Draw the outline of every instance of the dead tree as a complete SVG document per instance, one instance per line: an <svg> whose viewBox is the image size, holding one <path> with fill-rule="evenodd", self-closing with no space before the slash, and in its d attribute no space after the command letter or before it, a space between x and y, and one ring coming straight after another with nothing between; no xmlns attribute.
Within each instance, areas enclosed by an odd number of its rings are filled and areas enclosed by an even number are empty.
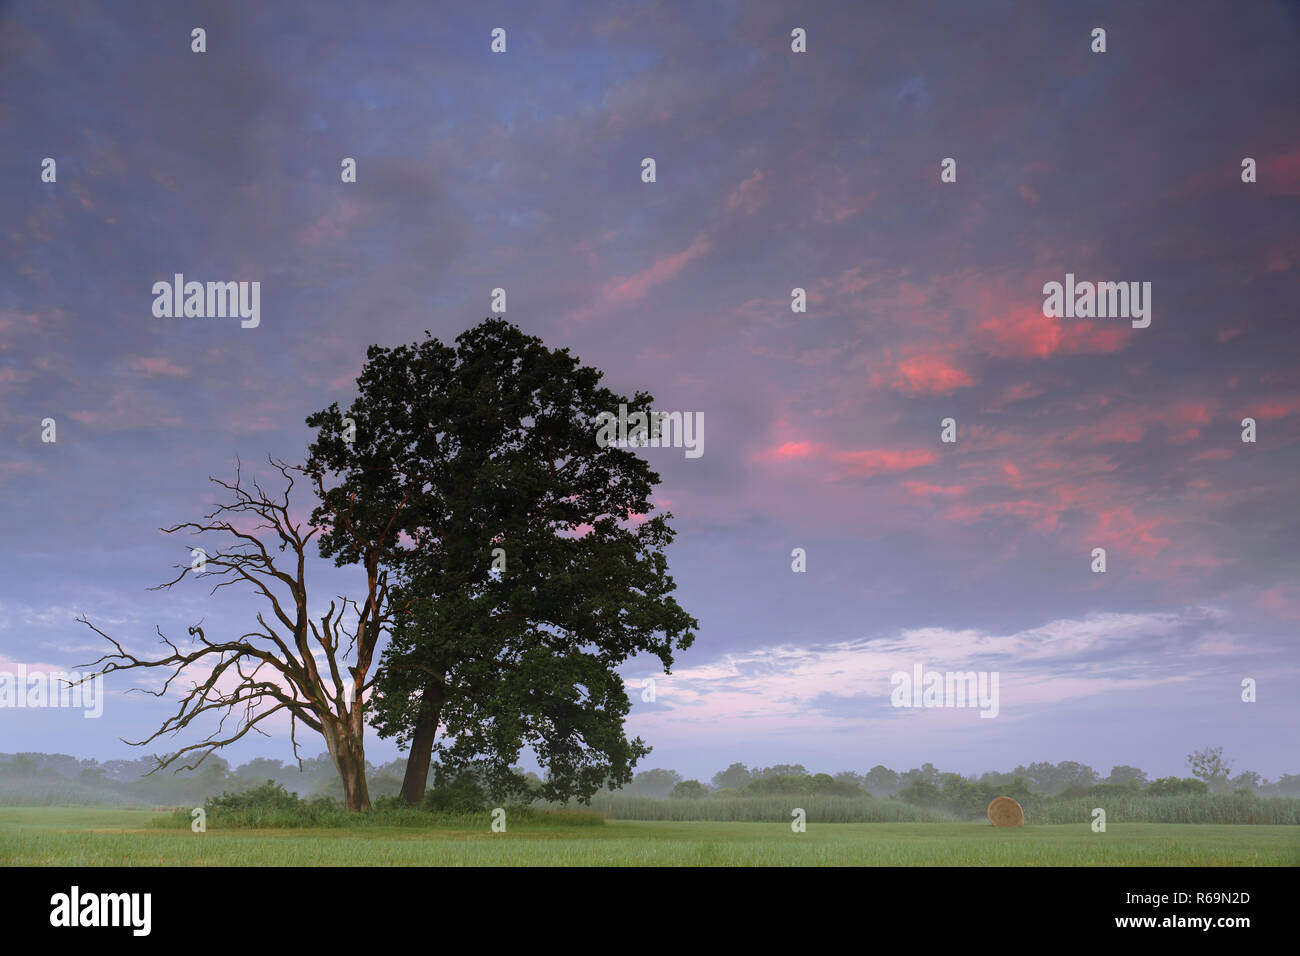
<svg viewBox="0 0 1300 956"><path fill-rule="evenodd" d="M87 666L98 670L82 679L134 669L171 671L161 689L145 692L164 697L192 666L207 674L189 686L176 712L145 740L127 742L139 746L182 731L197 720L215 715L217 726L204 739L157 758L156 771L196 755L177 769L195 769L214 751L238 740L251 731L267 735L258 725L280 712L288 714L294 754L301 764L296 730L299 722L323 736L343 786L346 807L355 811L370 806L365 773L364 738L366 695L373 680L372 665L379 638L388 627L388 576L379 567L379 554L396 533L397 510L376 541L354 538L365 574L365 596L359 601L339 596L317 620L309 616L307 577L308 545L322 530L291 518L289 496L298 473L312 480L319 501L326 500L321 477L274 459L268 460L286 481L282 496L270 497L255 480L246 484L238 468L234 483L211 478L234 498L197 521L160 529L165 532L221 533L233 540L229 547L182 568L178 576L153 590L172 588L188 575L211 574L217 579L210 593L231 585L244 585L266 605L255 614L258 628L228 640L210 640L200 623L188 628L193 647L183 650L155 629L170 652L154 658L134 656L83 616L78 619L111 643L114 650ZM353 535L350 507L339 510L324 506L334 528ZM287 555L278 564L271 551Z"/></svg>

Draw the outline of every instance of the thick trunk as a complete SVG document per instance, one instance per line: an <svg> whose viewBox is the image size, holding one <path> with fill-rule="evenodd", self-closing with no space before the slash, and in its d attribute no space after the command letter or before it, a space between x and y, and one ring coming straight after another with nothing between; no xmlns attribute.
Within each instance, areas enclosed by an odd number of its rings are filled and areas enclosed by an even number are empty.
<svg viewBox="0 0 1300 956"><path fill-rule="evenodd" d="M345 725L328 723L325 726L325 737L331 757L342 782L344 793L344 804L348 810L357 811L368 809L370 805L366 777L363 741L352 736Z"/></svg>
<svg viewBox="0 0 1300 956"><path fill-rule="evenodd" d="M401 795L405 802L411 805L418 805L423 799L427 786L433 745L435 741L442 701L442 689L440 685L429 685L424 691L422 704L412 738Z"/></svg>

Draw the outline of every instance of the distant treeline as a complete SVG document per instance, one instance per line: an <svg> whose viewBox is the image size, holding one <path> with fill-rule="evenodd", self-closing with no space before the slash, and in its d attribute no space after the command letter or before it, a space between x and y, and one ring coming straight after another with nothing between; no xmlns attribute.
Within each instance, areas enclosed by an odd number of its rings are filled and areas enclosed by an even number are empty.
<svg viewBox="0 0 1300 956"><path fill-rule="evenodd" d="M338 774L327 753L303 761L303 766L260 757L235 767L219 756L210 756L195 770L165 770L149 775L157 764L152 757L102 762L60 754L29 753L0 754L0 805L38 805L199 806L209 797L230 791L237 792L263 785L269 780L305 797L325 796L342 799L342 789ZM406 760L398 759L379 766L367 763L367 775L372 797L394 796L399 794Z"/></svg>
<svg viewBox="0 0 1300 956"><path fill-rule="evenodd" d="M1022 765L1009 772L988 772L977 777L941 772L930 763L901 773L880 765L866 772L812 773L799 764L750 769L738 762L713 776L710 787L697 780L686 780L672 770L654 769L637 775L624 793L597 793L591 807L612 818L752 821L782 819L796 799L809 818L831 823L972 820L984 818L989 803L997 796L1010 796L1022 804L1029 820L1038 823L1067 824L1089 822L1096 807L1103 807L1113 822L1268 824L1300 825L1300 775L1285 775L1273 784L1250 772L1229 778L1218 750L1189 755L1194 776L1151 779L1137 767L1115 766L1104 779L1092 768L1072 761Z"/></svg>
<svg viewBox="0 0 1300 956"><path fill-rule="evenodd" d="M1139 767L1115 766L1105 778L1088 765L1066 760L1058 764L1043 762L1021 765L1008 772L989 772L976 777L942 772L930 763L900 773L879 764L866 772L812 773L799 763L750 768L738 762L714 774L709 782L686 779L671 769L651 769L639 773L621 793L640 797L686 799L806 795L830 798L890 797L919 808L964 815L986 805L991 795L1008 795L1024 801L1034 798L1142 794L1150 797L1207 794L1300 797L1300 774L1285 774L1272 783L1249 771L1233 776L1210 774L1208 779L1168 777L1151 781ZM209 756L197 770L165 771L149 775L156 762L150 757L102 762L65 755L32 753L0 754L0 804L51 804L196 806L214 795L251 789L270 781L302 796L342 798L338 775L326 753L304 761L302 766L259 757L234 768L220 756ZM397 759L382 765L366 764L369 789L375 799L399 794L406 761ZM538 783L536 774L524 774Z"/></svg>
<svg viewBox="0 0 1300 956"><path fill-rule="evenodd" d="M930 763L900 773L880 764L865 772L811 773L801 764L780 764L764 768L749 768L737 762L713 775L709 784L684 778L673 770L653 769L639 773L624 791L650 797L700 797L710 793L742 792L753 795L808 793L850 797L865 792L877 797L895 796L921 806L934 803L934 795L946 789L954 791L972 783L996 789L1051 796L1103 787L1149 792L1153 795L1188 793L1237 793L1261 796L1300 796L1300 774L1283 774L1276 783L1265 780L1251 770L1230 777L1220 771L1221 763L1206 774L1198 763L1189 778L1168 777L1151 781L1142 769L1126 765L1113 766L1106 778L1085 764L1067 760L1058 764L1043 762L1021 765L1008 772L987 772L977 777L942 772Z"/></svg>

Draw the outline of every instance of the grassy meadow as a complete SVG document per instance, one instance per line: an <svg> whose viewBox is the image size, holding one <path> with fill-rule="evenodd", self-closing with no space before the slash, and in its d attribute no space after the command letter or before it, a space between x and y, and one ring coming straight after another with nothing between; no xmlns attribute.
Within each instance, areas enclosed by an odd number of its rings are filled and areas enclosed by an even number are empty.
<svg viewBox="0 0 1300 956"><path fill-rule="evenodd" d="M1300 864L1300 828L1284 825L1112 823L1105 834L1093 833L1087 824L1031 824L1017 829L996 829L986 823L809 823L805 833L792 833L789 823L655 820L593 820L582 814L570 820L539 814L493 834L488 814L441 818L431 815L417 823L385 823L382 818L351 827L213 828L199 835L175 824L175 819L153 810L71 807L0 807L0 866L148 866L375 865L394 866L1058 866L1294 866Z"/></svg>
<svg viewBox="0 0 1300 956"><path fill-rule="evenodd" d="M987 796L982 796L961 814L941 807L919 807L900 800L874 798L813 795L707 797L699 799L665 799L602 791L594 795L590 808L612 819L735 822L765 822L789 819L792 806L804 807L809 819L827 823L895 823L978 822L986 825ZM1261 798L1237 794L1200 794L1151 795L1144 793L1048 797L1019 795L1029 821L1038 824L1090 824L1094 807L1104 807L1110 823L1249 824L1300 825L1300 798L1282 797Z"/></svg>

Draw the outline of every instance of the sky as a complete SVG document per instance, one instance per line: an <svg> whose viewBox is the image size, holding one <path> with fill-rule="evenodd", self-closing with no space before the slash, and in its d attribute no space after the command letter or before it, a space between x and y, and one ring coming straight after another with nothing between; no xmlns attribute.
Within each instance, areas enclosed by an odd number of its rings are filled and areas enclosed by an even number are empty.
<svg viewBox="0 0 1300 956"><path fill-rule="evenodd" d="M609 388L653 393L656 408L703 414L705 453L643 449L663 480L654 499L678 533L668 553L679 602L701 623L669 676L643 658L621 668L633 688L628 730L655 748L642 763L706 780L728 764L797 763L825 772L934 765L966 774L1062 759L1186 776L1190 751L1220 745L1235 770L1300 774L1300 570L1296 497L1300 444L1300 125L1300 8L1296 4L1008 2L906 4L731 2L363 5L312 3L0 3L0 669L73 669L105 650L78 613L136 650L203 620L210 635L250 626L250 598L197 584L154 592L192 547L158 528L197 517L220 499L209 481L274 456L300 461L312 436L303 419L331 402L350 403L367 346L453 338L489 315L493 288L507 290L506 320L602 370ZM70 710L0 710L0 749L128 759L177 702L126 691L158 683L118 674L96 721ZM261 320L154 316L152 285L177 273L196 281L259 281ZM1044 315L1045 283L1150 282L1150 323ZM894 707L892 674L922 671L997 673L999 709ZM227 760L291 756L284 726L228 749ZM318 593L357 588L357 571L320 564ZM378 764L399 752L371 734L366 755ZM191 51L193 28L206 30L206 52ZM356 160L356 182L342 182L343 158Z"/></svg>

